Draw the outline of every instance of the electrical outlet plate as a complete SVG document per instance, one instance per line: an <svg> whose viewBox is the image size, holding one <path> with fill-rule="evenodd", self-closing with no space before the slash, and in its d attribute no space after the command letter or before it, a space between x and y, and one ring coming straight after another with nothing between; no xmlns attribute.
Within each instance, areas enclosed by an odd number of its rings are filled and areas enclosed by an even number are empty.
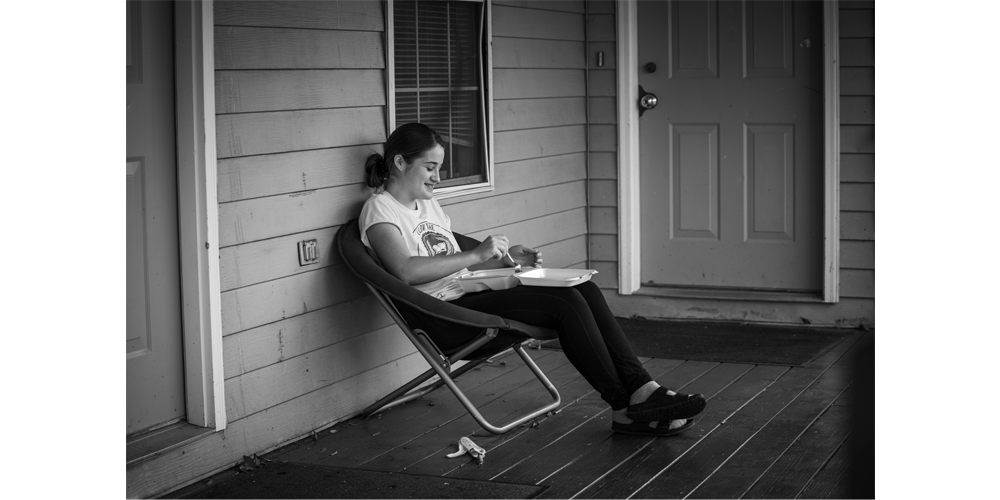
<svg viewBox="0 0 1000 500"><path fill-rule="evenodd" d="M300 266L315 264L319 262L319 256L318 243L316 239L309 240L303 240L298 243L298 253Z"/></svg>

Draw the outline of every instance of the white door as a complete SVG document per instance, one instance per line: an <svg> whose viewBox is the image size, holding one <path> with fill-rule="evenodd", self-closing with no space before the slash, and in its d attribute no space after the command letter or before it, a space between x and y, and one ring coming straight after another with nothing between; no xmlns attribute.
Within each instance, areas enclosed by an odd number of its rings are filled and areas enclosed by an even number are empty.
<svg viewBox="0 0 1000 500"><path fill-rule="evenodd" d="M640 118L641 276L642 286L702 287L780 291L817 291L823 288L823 92L822 3L812 1L638 1L638 66L640 87L659 98L656 107L645 110Z"/></svg>
<svg viewBox="0 0 1000 500"><path fill-rule="evenodd" d="M185 414L182 356L174 117L173 26L173 6L170 2L128 1L127 6L127 141L126 149L127 315L127 436L182 419Z"/></svg>

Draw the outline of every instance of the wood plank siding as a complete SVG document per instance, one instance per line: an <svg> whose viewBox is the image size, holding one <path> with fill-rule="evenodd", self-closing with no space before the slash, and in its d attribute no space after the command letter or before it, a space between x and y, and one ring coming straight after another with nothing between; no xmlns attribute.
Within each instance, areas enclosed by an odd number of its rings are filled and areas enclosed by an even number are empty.
<svg viewBox="0 0 1000 500"><path fill-rule="evenodd" d="M369 2L217 2L216 7L216 123L219 188L220 257L227 412L229 426L262 410L285 415L300 434L310 431L313 424L290 412L292 401L313 392L339 398L335 386L346 379L359 378L359 405L379 394L371 391L379 385L363 382L379 367L414 355L412 347L398 337L398 330L368 297L368 291L344 268L331 244L339 225L356 216L368 192L361 180L362 161L385 140L385 72L384 21L381 3ZM297 242L315 238L320 244L320 263L307 266L298 265ZM346 406L343 414L325 415L330 423L358 409Z"/></svg>
<svg viewBox="0 0 1000 500"><path fill-rule="evenodd" d="M875 185L874 180L875 144L875 72L874 63L875 23L874 2L844 2L840 7L841 147L841 236L841 279L840 294L843 299L870 299L874 303L875 291L875 227Z"/></svg>
<svg viewBox="0 0 1000 500"><path fill-rule="evenodd" d="M841 2L839 6L840 135L840 302L836 304L798 304L756 301L732 301L624 296L618 295L618 218L617 149L613 140L616 135L613 113L606 122L604 108L614 109L615 83L614 58L607 55L615 53L614 23L615 17L614 2L588 2L588 59L595 60L598 49L605 51L605 68L590 67L589 96L590 103L589 234L590 266L600 272L593 279L604 288L606 296L617 314L657 317L793 322L806 318L813 322L837 325L874 325L875 251L874 233L875 215L875 133L874 2Z"/></svg>
<svg viewBox="0 0 1000 500"><path fill-rule="evenodd" d="M353 414L424 367L424 363L363 285L345 268L331 243L340 226L357 215L370 192L363 183L363 161L386 140L384 14L380 2L304 2L216 2L215 7L216 121L224 363L228 429L254 427L262 412L283 421L281 433L263 428L256 430L256 446L271 447ZM320 251L319 263L302 266L298 263L297 243L317 239ZM328 408L304 416L303 402ZM259 451L249 445L242 454ZM216 455L228 457L232 452L216 451Z"/></svg>
<svg viewBox="0 0 1000 500"><path fill-rule="evenodd" d="M600 272L592 279L603 288L617 289L618 231L618 203L617 112L617 79L616 7L613 1L588 1L588 55L592 63L589 76L591 112L589 198L590 239L589 243L590 267ZM597 67L597 56L602 50L604 54L604 67Z"/></svg>
<svg viewBox="0 0 1000 500"><path fill-rule="evenodd" d="M588 216L590 221L590 238L589 242L590 268L600 271L593 278L596 283L613 294L617 294L618 278L618 138L617 41L615 30L617 9L614 0L589 0L587 4L587 55L592 65L589 72L590 104L590 163ZM604 51L604 66L597 66L598 53Z"/></svg>

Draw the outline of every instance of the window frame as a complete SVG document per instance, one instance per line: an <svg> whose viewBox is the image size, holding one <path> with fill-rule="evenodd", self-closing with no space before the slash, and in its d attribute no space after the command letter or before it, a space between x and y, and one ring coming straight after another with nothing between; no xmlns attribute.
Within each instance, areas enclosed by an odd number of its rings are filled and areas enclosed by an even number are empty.
<svg viewBox="0 0 1000 500"><path fill-rule="evenodd" d="M485 50L484 65L485 80L482 86L483 102L485 117L485 142L484 147L486 151L485 181L446 187L434 188L434 198L441 199L493 191L495 187L494 159L493 88L492 26L492 0L447 0L457 2L467 2L483 4L485 18L484 23ZM394 0L385 0L385 48L386 52L387 124L389 134L396 128L395 42Z"/></svg>

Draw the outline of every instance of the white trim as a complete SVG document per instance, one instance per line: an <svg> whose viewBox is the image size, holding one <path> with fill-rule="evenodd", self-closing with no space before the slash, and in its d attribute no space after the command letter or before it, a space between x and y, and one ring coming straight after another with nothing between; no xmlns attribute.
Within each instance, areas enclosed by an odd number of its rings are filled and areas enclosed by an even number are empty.
<svg viewBox="0 0 1000 500"><path fill-rule="evenodd" d="M619 70L617 77L618 101L617 106L619 127L618 131L619 225L619 294L630 295L638 291L641 285L640 267L641 257L639 188L639 127L637 106L638 98L638 65L637 10L636 0L617 1L617 58Z"/></svg>
<svg viewBox="0 0 1000 500"><path fill-rule="evenodd" d="M386 23L385 21L386 29L384 36L384 40L386 51L386 66L385 70L387 89L387 113L386 117L388 126L387 135L395 129L396 118L395 77L395 71L394 31L395 27L393 11L394 7L394 0L386 0L385 11Z"/></svg>
<svg viewBox="0 0 1000 500"><path fill-rule="evenodd" d="M485 21L486 29L487 51L486 64L487 86L484 94L488 97L485 102L486 122L488 129L486 141L486 145L488 154L487 177L488 189L484 186L482 191L492 191L495 186L495 165L494 154L495 150L494 129L493 98L494 94L493 79L493 69L492 44L493 40L492 25L492 0L485 0L486 17Z"/></svg>
<svg viewBox="0 0 1000 500"><path fill-rule="evenodd" d="M213 4L211 0L197 2L175 1L175 64L176 78L179 247L182 285L182 308L187 420L190 424L222 430L226 426L221 317L221 289L220 285L214 83L214 31Z"/></svg>
<svg viewBox="0 0 1000 500"><path fill-rule="evenodd" d="M617 2L618 95L619 191L619 293L623 295L635 294L641 285L641 247L639 203L639 126L637 106L638 94L637 0L622 0ZM831 304L839 301L839 186L840 171L839 79L838 52L839 34L837 0L824 2L824 94L825 98L824 121L825 142L824 191L824 268L823 301Z"/></svg>
<svg viewBox="0 0 1000 500"><path fill-rule="evenodd" d="M824 116L825 120L824 141L825 166L824 171L824 274L823 301L829 303L839 302L839 273L840 239L839 233L840 223L839 213L840 207L839 191L840 181L840 149L839 56L839 6L837 0L823 2L824 8Z"/></svg>

